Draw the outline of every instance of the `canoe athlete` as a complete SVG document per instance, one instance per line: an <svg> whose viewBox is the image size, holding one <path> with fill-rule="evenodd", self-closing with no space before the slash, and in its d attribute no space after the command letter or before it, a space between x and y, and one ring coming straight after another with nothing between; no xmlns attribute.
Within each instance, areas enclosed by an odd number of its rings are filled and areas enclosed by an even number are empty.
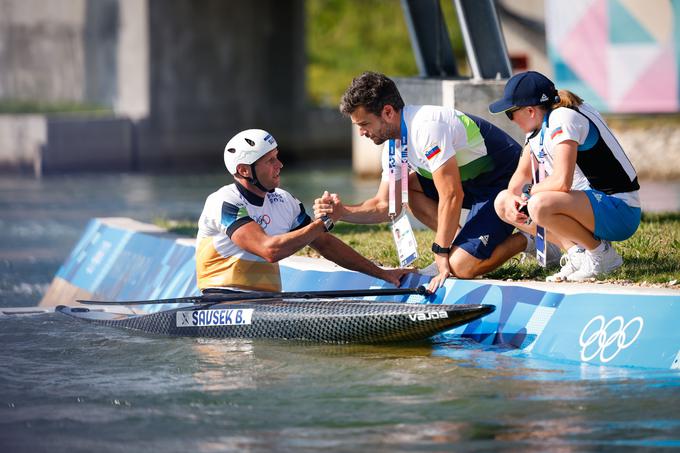
<svg viewBox="0 0 680 453"><path fill-rule="evenodd" d="M384 269L374 264L343 242L329 233L338 219L333 213L316 220L311 219L301 202L286 191L279 188L282 165L276 141L272 135L262 129L249 129L236 134L227 144L224 150L224 161L227 169L234 178L234 183L225 186L208 196L198 223L196 247L197 286L202 290L210 288L228 288L240 290L281 291L281 280L278 261L291 255L308 245L328 259L343 267L377 277L399 287L402 276L413 271L408 269Z"/></svg>

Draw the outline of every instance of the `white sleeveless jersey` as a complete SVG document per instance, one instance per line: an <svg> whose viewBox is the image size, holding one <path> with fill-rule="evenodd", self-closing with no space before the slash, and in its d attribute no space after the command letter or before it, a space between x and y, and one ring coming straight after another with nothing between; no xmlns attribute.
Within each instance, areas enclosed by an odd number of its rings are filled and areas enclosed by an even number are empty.
<svg viewBox="0 0 680 453"><path fill-rule="evenodd" d="M556 146L567 140L573 140L578 144L577 159L571 190L584 190L595 189L621 199L633 207L640 207L638 191L639 187L636 172L622 148L599 113L585 102L577 110L561 107L549 112L548 125L543 138L545 156L544 163L547 176L552 174ZM534 156L538 156L540 149L540 132L535 134L529 134L528 141Z"/></svg>
<svg viewBox="0 0 680 453"><path fill-rule="evenodd" d="M281 291L280 269L277 263L269 263L259 256L247 252L236 245L231 239L231 235L240 227L250 222L257 222L267 234L272 236L292 231L310 223L311 219L300 202L288 192L277 188L262 198L236 183L221 188L208 197L198 223L198 232L196 242L196 263L198 288L203 289L213 287L228 287L251 290Z"/></svg>

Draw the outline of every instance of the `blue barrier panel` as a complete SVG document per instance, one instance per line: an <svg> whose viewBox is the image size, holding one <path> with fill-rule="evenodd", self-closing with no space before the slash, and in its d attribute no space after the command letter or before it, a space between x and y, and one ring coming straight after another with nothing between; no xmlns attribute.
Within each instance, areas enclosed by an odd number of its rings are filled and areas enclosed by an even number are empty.
<svg viewBox="0 0 680 453"><path fill-rule="evenodd" d="M680 334L677 329L680 319L680 292L672 290L627 290L609 285L548 284L535 282L504 282L480 279L470 280L449 279L437 293L427 298L417 295L393 297L383 296L374 300L398 300L405 303L456 304L491 304L496 306L495 312L479 320L444 333L440 339L468 338L485 345L498 345L555 360L603 365L680 369ZM180 297L199 294L196 285L193 241L169 235L152 226L112 219L93 219L87 226L80 240L57 273L55 281L89 293L100 300L141 300ZM280 263L284 291L326 290L380 288L391 286L380 279L343 269L325 260L291 256ZM404 286L413 287L426 284L430 278L419 274L411 274L403 281ZM171 306L150 305L138 307L154 312ZM54 305L55 301L43 300L40 305Z"/></svg>

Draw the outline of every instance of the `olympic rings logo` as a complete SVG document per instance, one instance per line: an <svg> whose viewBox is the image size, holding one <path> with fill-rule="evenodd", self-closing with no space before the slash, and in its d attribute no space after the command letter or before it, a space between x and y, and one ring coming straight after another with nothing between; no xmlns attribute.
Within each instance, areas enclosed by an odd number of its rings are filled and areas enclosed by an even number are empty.
<svg viewBox="0 0 680 453"><path fill-rule="evenodd" d="M267 227L271 222L271 218L266 214L264 214L257 219L257 223L264 229L268 228Z"/></svg>
<svg viewBox="0 0 680 453"><path fill-rule="evenodd" d="M606 323L603 315L598 315L589 321L583 329L580 336L579 341L581 348L581 360L587 362L599 355L600 361L605 364L615 358L620 352L633 344L637 339L642 331L644 323L643 319L638 316L625 323L622 316L617 316Z"/></svg>

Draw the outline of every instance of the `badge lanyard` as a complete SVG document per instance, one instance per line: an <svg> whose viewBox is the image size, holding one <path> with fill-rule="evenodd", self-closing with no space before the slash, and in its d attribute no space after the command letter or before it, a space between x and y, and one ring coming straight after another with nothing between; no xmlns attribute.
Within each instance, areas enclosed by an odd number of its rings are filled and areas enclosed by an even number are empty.
<svg viewBox="0 0 680 453"><path fill-rule="evenodd" d="M389 139L389 215L392 222L392 230L401 266L406 266L413 262L417 257L417 247L415 237L405 209L408 204L408 138L407 127L404 118L403 108L401 114L401 140ZM400 149L401 171L401 193L402 215L396 220L396 150Z"/></svg>
<svg viewBox="0 0 680 453"><path fill-rule="evenodd" d="M542 123L539 139L539 147L538 154L535 155L538 165L538 169L536 170L533 157L531 160L532 170L532 177L534 184L542 181L545 177L545 167L544 163L546 154L544 144L544 139L548 124L548 113L546 113ZM546 267L546 253L547 243L545 237L546 235L545 228L537 224L536 225L536 235L535 239L536 243L536 254L537 260L541 266Z"/></svg>
<svg viewBox="0 0 680 453"><path fill-rule="evenodd" d="M402 108L401 117L401 141L400 145L401 149L401 188L402 192L401 196L402 206L406 206L408 203L408 140L407 127L404 118L403 110Z"/></svg>
<svg viewBox="0 0 680 453"><path fill-rule="evenodd" d="M538 172L535 167L533 159L531 160L532 168L532 173L533 183L541 182L545 177L545 169L544 165L546 153L545 152L544 141L545 133L547 129L548 125L548 115L547 113L543 120L539 137L539 149L538 154L535 154L536 160L538 163Z"/></svg>
<svg viewBox="0 0 680 453"><path fill-rule="evenodd" d="M394 220L396 213L396 150L400 149L401 167L401 197L402 207L408 204L408 136L407 129L402 108L401 117L401 140L389 139L389 216Z"/></svg>

